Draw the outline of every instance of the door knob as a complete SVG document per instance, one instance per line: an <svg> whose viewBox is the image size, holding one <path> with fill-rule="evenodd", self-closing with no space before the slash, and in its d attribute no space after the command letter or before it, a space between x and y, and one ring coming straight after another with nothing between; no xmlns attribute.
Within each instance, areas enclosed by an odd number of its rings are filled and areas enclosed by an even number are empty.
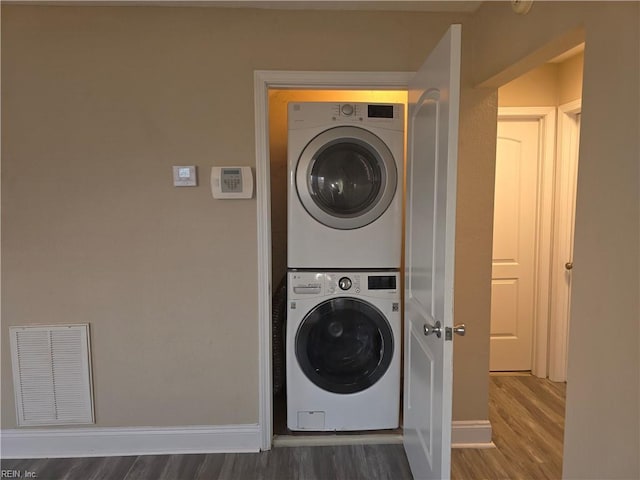
<svg viewBox="0 0 640 480"><path fill-rule="evenodd" d="M566 263L565 264L565 269L567 270L571 270L573 267L573 262L568 262Z"/></svg>
<svg viewBox="0 0 640 480"><path fill-rule="evenodd" d="M463 336L465 336L466 332L466 325L464 324L460 324L453 327L453 332L458 335Z"/></svg>
<svg viewBox="0 0 640 480"><path fill-rule="evenodd" d="M435 325L429 325L425 323L424 326L424 334L427 336L431 336L429 335L435 334L437 338L440 338L442 333L441 322L437 320Z"/></svg>

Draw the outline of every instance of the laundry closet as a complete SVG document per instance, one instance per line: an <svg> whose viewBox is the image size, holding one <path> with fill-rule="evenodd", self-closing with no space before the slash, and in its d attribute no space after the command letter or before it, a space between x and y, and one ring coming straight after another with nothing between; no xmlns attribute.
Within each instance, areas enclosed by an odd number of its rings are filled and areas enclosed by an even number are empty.
<svg viewBox="0 0 640 480"><path fill-rule="evenodd" d="M273 432L277 437L297 439L326 437L326 433L363 435L368 433L397 434L401 432L402 295L401 274L402 257L405 131L407 91L269 90L269 117L273 314L272 328L273 372Z"/></svg>

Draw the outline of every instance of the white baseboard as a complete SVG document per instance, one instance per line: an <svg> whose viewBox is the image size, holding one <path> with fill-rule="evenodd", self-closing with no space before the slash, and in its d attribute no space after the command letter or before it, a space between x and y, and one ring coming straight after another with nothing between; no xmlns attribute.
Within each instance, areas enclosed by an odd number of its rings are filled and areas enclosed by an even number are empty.
<svg viewBox="0 0 640 480"><path fill-rule="evenodd" d="M20 429L2 430L1 458L45 458L142 455L240 452L256 452L260 450L261 434L259 425L245 425L162 427L67 428L45 429Z"/></svg>
<svg viewBox="0 0 640 480"><path fill-rule="evenodd" d="M452 421L452 435L451 440L452 444L452 448L496 448L492 441L492 428L489 420L475 420L471 421Z"/></svg>
<svg viewBox="0 0 640 480"><path fill-rule="evenodd" d="M177 454L244 452L256 452L260 450L261 436L259 425L246 425L161 427L141 427L22 429L2 430L1 458L49 458ZM491 440L491 426L489 420L483 421L454 421L452 427L452 448L495 448ZM392 435L382 443L398 443L400 437L391 439Z"/></svg>

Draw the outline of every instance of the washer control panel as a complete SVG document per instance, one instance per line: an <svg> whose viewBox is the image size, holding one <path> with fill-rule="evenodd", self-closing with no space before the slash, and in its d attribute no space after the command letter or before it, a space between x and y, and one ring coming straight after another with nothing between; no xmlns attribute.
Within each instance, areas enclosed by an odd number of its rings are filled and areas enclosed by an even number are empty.
<svg viewBox="0 0 640 480"><path fill-rule="evenodd" d="M302 296L309 295L320 295L323 293L324 273L299 272L289 274L289 288L291 293Z"/></svg>
<svg viewBox="0 0 640 480"><path fill-rule="evenodd" d="M357 294L361 292L361 280L362 274L352 273L344 274L346 273L326 273L327 292L330 294L338 293L342 292L355 293Z"/></svg>
<svg viewBox="0 0 640 480"><path fill-rule="evenodd" d="M348 290L350 289L352 285L352 281L347 277L343 277L339 280L338 284L341 290Z"/></svg>
<svg viewBox="0 0 640 480"><path fill-rule="evenodd" d="M289 282L288 288L290 297L299 299L303 298L336 295L384 295L397 293L399 286L399 272L356 272L352 271L344 272L319 272L291 271L288 278Z"/></svg>

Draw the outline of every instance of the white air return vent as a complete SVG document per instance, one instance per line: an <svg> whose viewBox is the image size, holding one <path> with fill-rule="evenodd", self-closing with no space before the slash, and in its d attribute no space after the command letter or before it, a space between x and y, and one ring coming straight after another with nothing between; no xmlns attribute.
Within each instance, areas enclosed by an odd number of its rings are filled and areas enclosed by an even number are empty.
<svg viewBox="0 0 640 480"><path fill-rule="evenodd" d="M13 375L17 414L18 426L86 424L94 423L90 356L89 324L72 325L10 327L10 334Z"/></svg>

